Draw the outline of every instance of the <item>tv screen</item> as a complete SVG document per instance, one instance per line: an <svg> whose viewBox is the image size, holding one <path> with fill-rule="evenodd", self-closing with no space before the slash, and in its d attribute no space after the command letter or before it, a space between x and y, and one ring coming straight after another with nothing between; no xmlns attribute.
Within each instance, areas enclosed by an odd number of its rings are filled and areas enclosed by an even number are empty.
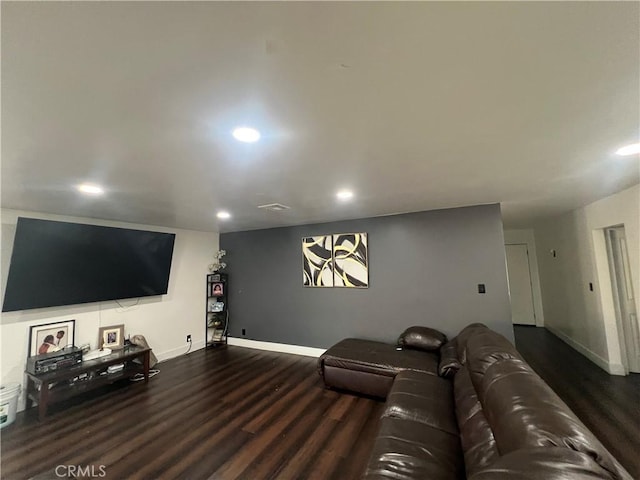
<svg viewBox="0 0 640 480"><path fill-rule="evenodd" d="M112 300L167 294L175 234L52 221L19 217L17 225L2 312Z"/></svg>

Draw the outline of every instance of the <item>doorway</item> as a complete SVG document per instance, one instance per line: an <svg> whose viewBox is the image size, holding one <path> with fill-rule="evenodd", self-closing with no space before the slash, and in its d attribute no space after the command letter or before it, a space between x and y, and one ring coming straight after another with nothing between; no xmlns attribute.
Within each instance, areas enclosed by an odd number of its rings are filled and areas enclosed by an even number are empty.
<svg viewBox="0 0 640 480"><path fill-rule="evenodd" d="M520 325L536 325L530 264L528 248L527 244L507 244L505 247L507 263L507 272L512 314L512 323Z"/></svg>
<svg viewBox="0 0 640 480"><path fill-rule="evenodd" d="M623 364L628 371L640 373L640 329L635 304L635 299L632 281L624 226L617 226L605 229L609 267L617 322L622 338L620 344Z"/></svg>

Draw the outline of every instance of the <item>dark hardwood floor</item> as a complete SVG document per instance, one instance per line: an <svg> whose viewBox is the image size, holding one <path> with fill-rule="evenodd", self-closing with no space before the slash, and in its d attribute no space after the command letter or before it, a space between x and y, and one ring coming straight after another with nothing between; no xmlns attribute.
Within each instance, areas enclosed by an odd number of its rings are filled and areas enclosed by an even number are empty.
<svg viewBox="0 0 640 480"><path fill-rule="evenodd" d="M56 466L92 467L95 477L104 471L106 479L328 479L354 479L360 476L371 450L383 404L376 400L325 390L316 370L316 359L229 346L213 350L202 350L158 364L161 373L148 382L115 386L56 407L44 422L38 422L34 411L19 413L15 424L1 430L1 479L57 479ZM625 377L610 376L545 330L533 327L516 327L516 345L526 359L629 471L636 479L640 476L640 375Z"/></svg>
<svg viewBox="0 0 640 480"><path fill-rule="evenodd" d="M640 374L632 374L626 377L610 375L555 336L543 328L523 326L515 326L516 346L526 360L629 472L635 478L640 479Z"/></svg>
<svg viewBox="0 0 640 480"><path fill-rule="evenodd" d="M371 450L383 402L325 390L316 369L316 359L229 346L213 350L202 350L159 364L160 374L152 378L146 387L144 382L105 389L102 396L90 395L82 401L59 406L42 424L37 421L33 412L19 414L15 424L2 430L2 479L57 478L55 469L58 465L93 466L96 474L105 471L107 479L169 479L173 478L258 479L342 479L359 478Z"/></svg>

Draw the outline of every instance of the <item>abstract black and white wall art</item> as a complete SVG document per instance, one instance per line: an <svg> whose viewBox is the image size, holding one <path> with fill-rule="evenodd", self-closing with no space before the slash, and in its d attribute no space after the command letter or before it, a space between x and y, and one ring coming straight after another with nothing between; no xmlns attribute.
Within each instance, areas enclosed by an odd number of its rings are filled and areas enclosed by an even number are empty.
<svg viewBox="0 0 640 480"><path fill-rule="evenodd" d="M349 233L345 234L333 234L334 286L339 287L347 287L364 288L368 287L368 258L367 237L367 233Z"/></svg>
<svg viewBox="0 0 640 480"><path fill-rule="evenodd" d="M333 269L333 253L332 244L333 239L332 235L324 235L320 236L304 237L302 241L303 265L303 286L308 287L332 287L334 284Z"/></svg>
<svg viewBox="0 0 640 480"><path fill-rule="evenodd" d="M368 249L366 233L346 233L339 234L305 237L302 240L303 266L303 287L341 287L368 288Z"/></svg>

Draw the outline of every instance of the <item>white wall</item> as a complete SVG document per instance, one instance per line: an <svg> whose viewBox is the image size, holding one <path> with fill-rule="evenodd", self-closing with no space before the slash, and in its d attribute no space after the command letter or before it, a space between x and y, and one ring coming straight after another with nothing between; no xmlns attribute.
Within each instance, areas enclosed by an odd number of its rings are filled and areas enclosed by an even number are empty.
<svg viewBox="0 0 640 480"><path fill-rule="evenodd" d="M205 343L205 276L219 242L219 234L151 226L10 210L2 209L2 238L1 251L2 297L7 277L16 225L19 216L176 233L176 237L168 290L167 295L142 298L138 302L134 299L120 301L121 307L114 301L101 302L74 306L56 307L3 313L0 322L1 363L0 367L2 384L18 382L25 386L24 372L27 355L30 326L72 319L76 320L75 345L90 343L93 349L97 347L99 326L125 324L125 335L143 334L161 361L187 352L186 334L192 334L193 349L203 348ZM24 409L24 397L19 408Z"/></svg>
<svg viewBox="0 0 640 480"><path fill-rule="evenodd" d="M619 225L625 225L633 285L635 289L637 303L640 284L640 185L628 189L573 211L536 224L535 231L546 327L604 369L615 374L624 374L619 343L619 334L616 322L604 240L604 228ZM593 291L588 290L590 281L594 287ZM550 250L555 250L557 257L553 257Z"/></svg>
<svg viewBox="0 0 640 480"><path fill-rule="evenodd" d="M536 326L540 327L544 326L544 315L538 265L535 237L533 229L514 229L514 230L504 230L504 239L505 245L522 244L526 244L528 250L532 289L533 304L534 308Z"/></svg>

